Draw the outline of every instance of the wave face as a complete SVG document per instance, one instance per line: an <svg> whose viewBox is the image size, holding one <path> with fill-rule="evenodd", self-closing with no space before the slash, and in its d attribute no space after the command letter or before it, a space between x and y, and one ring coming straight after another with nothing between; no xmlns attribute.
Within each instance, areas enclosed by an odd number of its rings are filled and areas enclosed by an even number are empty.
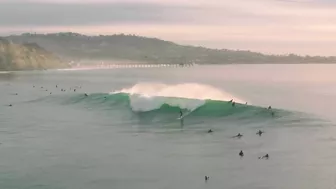
<svg viewBox="0 0 336 189"><path fill-rule="evenodd" d="M177 118L178 114L181 109L186 115L186 117L215 117L234 116L242 118L255 116L270 117L271 112L267 109L255 106L242 104L238 103L233 107L229 101L209 100L193 99L174 97L150 96L152 97L137 94L117 93L110 94L98 93L91 94L87 97L81 94L71 98L71 100L66 102L67 104L85 102L90 104L90 107L103 105L113 109L127 109L132 110L133 113L144 116L151 116L150 115L158 117L166 115L172 115Z"/></svg>
<svg viewBox="0 0 336 189"><path fill-rule="evenodd" d="M251 124L260 125L261 122L270 121L274 126L276 120L281 126L290 125L312 123L313 117L297 112L293 112L284 110L276 109L269 110L266 108L243 103L244 101L239 98L210 86L195 84L190 84L168 85L162 84L142 83L131 87L109 93L96 93L86 96L83 94L73 96L66 100L65 104L69 105L74 104L84 104L91 109L102 109L110 115L112 110L114 115L119 115L128 120L140 120L140 124L151 125L154 123L167 124L178 120L180 109L185 115L183 119L189 123L194 121L194 124L208 122L219 122L224 119L226 124L235 125L242 125ZM230 101L232 98L236 103L234 107Z"/></svg>

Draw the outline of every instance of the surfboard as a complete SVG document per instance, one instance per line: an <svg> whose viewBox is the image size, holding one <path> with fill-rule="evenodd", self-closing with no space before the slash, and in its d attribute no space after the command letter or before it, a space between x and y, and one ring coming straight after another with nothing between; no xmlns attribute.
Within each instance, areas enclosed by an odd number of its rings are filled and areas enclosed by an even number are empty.
<svg viewBox="0 0 336 189"><path fill-rule="evenodd" d="M187 112L186 114L182 115L182 116L177 118L178 120L182 119L186 116L190 114L192 112Z"/></svg>

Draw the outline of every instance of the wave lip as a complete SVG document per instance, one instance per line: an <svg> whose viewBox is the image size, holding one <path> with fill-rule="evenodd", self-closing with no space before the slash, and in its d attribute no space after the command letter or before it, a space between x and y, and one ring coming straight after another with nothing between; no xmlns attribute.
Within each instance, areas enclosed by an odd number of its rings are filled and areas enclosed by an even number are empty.
<svg viewBox="0 0 336 189"><path fill-rule="evenodd" d="M131 95L135 94L146 97L150 98L151 97L170 97L190 99L207 100L211 100L228 101L232 99L236 102L242 103L246 102L239 98L224 91L211 86L195 83L186 83L180 84L170 85L159 83L139 83L129 88L125 88L121 90L113 92L110 94L122 93L126 93Z"/></svg>

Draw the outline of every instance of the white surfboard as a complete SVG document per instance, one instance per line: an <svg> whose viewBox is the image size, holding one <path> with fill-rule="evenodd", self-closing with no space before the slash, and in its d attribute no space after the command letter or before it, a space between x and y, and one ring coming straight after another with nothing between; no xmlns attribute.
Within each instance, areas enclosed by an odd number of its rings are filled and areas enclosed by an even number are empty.
<svg viewBox="0 0 336 189"><path fill-rule="evenodd" d="M178 120L182 119L186 116L190 114L192 112L187 112L187 113L176 119L178 119Z"/></svg>

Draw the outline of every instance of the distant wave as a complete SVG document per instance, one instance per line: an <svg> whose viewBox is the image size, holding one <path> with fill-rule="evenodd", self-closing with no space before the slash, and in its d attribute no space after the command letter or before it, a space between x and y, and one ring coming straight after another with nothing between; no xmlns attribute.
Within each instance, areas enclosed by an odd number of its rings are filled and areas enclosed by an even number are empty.
<svg viewBox="0 0 336 189"><path fill-rule="evenodd" d="M306 126L314 124L321 121L321 120L313 116L304 113L278 109L269 110L265 107L242 103L244 101L234 96L223 91L210 86L202 85L196 83L192 83L173 85L146 83L141 83L131 87L109 93L94 93L87 96L83 94L78 94L59 98L57 96L46 100L60 101L66 105L84 104L86 108L107 111L112 111L121 115L136 116L135 118L144 121L148 124L155 122L167 123L177 119L179 115L179 111L182 110L183 114L188 114L183 119L203 122L204 121L215 121L219 119L225 118L228 123L235 124L260 123L266 121L277 121L283 126L295 126L299 122L301 126L304 122ZM234 108L229 100L234 99L236 103ZM129 117L125 119L132 119L135 117ZM47 99L40 99L44 101Z"/></svg>
<svg viewBox="0 0 336 189"><path fill-rule="evenodd" d="M154 116L172 115L177 116L181 109L184 113L188 113L188 117L218 117L231 116L233 115L243 117L261 116L266 117L271 117L271 112L265 108L249 105L241 104L237 103L234 108L231 103L227 101L211 100L190 99L174 97L164 97L160 96L150 97L136 94L120 93L114 93L110 94L102 93L95 93L88 96L82 95L77 95L66 102L66 104L73 104L85 102L86 103L91 104L90 107L105 105L103 106L109 106L114 109L128 108L137 114L143 115ZM280 109L275 111L280 112Z"/></svg>

